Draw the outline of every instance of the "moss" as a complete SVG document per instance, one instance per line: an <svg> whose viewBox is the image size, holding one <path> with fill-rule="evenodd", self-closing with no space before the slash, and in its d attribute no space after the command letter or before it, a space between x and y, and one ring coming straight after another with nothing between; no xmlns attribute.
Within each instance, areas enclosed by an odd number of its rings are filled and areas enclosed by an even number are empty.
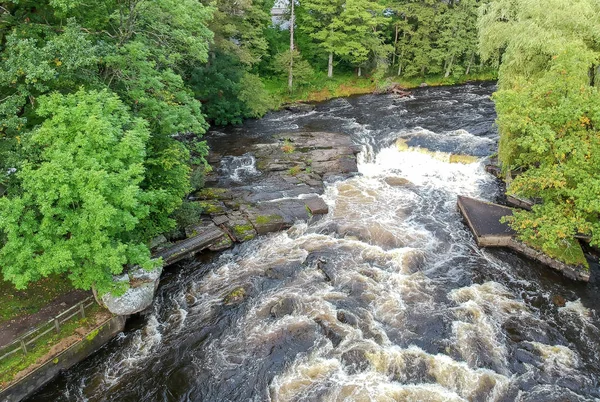
<svg viewBox="0 0 600 402"><path fill-rule="evenodd" d="M550 247L544 247L542 241L538 239L533 240L529 239L520 239L523 241L529 246L544 253L550 257L569 265L582 267L589 270L589 265L578 240L573 238L574 239L566 239L562 240L563 244Z"/></svg>
<svg viewBox="0 0 600 402"><path fill-rule="evenodd" d="M259 159L256 163L258 171L259 170L264 170L268 167L268 163L269 163L267 159Z"/></svg>
<svg viewBox="0 0 600 402"><path fill-rule="evenodd" d="M289 173L291 176L295 176L299 174L302 170L303 169L299 166L295 166L289 169Z"/></svg>
<svg viewBox="0 0 600 402"><path fill-rule="evenodd" d="M203 188L203 189L196 193L196 195L199 199L206 200L221 200L227 198L225 197L228 191L227 189L219 188Z"/></svg>
<svg viewBox="0 0 600 402"><path fill-rule="evenodd" d="M91 341L98 335L99 331L99 329L96 329L92 331L86 336L87 341Z"/></svg>
<svg viewBox="0 0 600 402"><path fill-rule="evenodd" d="M278 222L282 220L283 218L279 215L258 215L255 220L257 224L261 225L270 224L268 223Z"/></svg>
<svg viewBox="0 0 600 402"><path fill-rule="evenodd" d="M250 224L238 225L233 226L233 230L236 237L241 241L247 241L252 239L256 236L255 235L254 227L249 223Z"/></svg>
<svg viewBox="0 0 600 402"><path fill-rule="evenodd" d="M222 205L221 205L216 201L200 201L198 203L203 210L204 213L209 214L215 214L224 212L224 209Z"/></svg>
<svg viewBox="0 0 600 402"><path fill-rule="evenodd" d="M224 303L228 305L232 304L236 304L242 301L246 295L246 290L242 287L238 287L228 294L224 299Z"/></svg>
<svg viewBox="0 0 600 402"><path fill-rule="evenodd" d="M92 318L101 311L100 306L95 305L86 310L88 317L84 319L78 319L75 317L60 326L60 332L58 334L53 331L37 340L34 344L28 345L28 353L24 356L20 351L11 356L0 361L0 390L5 388L13 379L20 372L27 369L31 365L40 363L40 359L45 356L56 343L62 339L77 334L78 328L89 328L96 321ZM55 364L59 363L58 357L50 361ZM94 330L87 338L91 335L96 336L98 331Z"/></svg>
<svg viewBox="0 0 600 402"><path fill-rule="evenodd" d="M62 295L74 290L70 282L66 276L62 275L53 275L36 282L30 283L26 290L17 290L12 283L5 281L0 274L0 323L22 316L36 313L43 307L47 305L53 300Z"/></svg>
<svg viewBox="0 0 600 402"><path fill-rule="evenodd" d="M237 234L241 235L249 231L253 230L253 226L250 224L246 224L248 225L235 225L234 228L234 232Z"/></svg>

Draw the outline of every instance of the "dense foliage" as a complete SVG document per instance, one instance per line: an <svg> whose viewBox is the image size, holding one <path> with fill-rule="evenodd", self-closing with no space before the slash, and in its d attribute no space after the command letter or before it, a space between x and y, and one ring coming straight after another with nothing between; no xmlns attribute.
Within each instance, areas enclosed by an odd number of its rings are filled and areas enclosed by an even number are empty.
<svg viewBox="0 0 600 402"><path fill-rule="evenodd" d="M274 0L11 0L0 3L0 234L2 275L20 287L51 273L67 273L77 287L110 291L113 275L132 265L154 266L147 246L152 238L190 220L200 212L181 201L189 191L202 185L207 147L200 137L210 124L240 123L244 118L261 116L277 104L275 83L287 81L290 63L295 90L317 81L316 77L354 71L377 81L388 75L418 76L427 74L466 75L480 64L476 47L475 24L479 0L302 0L296 2L295 45L291 50L285 15L280 23L273 23L271 15Z"/></svg>
<svg viewBox="0 0 600 402"><path fill-rule="evenodd" d="M152 265L145 243L153 236L174 227L174 221L168 217L180 204L189 187L190 151L172 135L191 132L200 136L206 128L200 105L187 85L184 74L192 65L206 62L211 33L207 26L212 10L193 0L102 0L91 2L75 0L13 1L2 3L1 14L2 34L0 68L0 116L2 123L0 130L0 180L6 188L0 211L4 236L0 260L4 276L22 288L30 281L54 272L68 272L76 286L87 289L93 286L102 291L110 290L112 273L120 273L127 264ZM192 146L201 155L207 151L200 143Z"/></svg>
<svg viewBox="0 0 600 402"><path fill-rule="evenodd" d="M579 234L590 235L592 244L600 245L600 130L600 83L598 67L600 63L600 4L592 0L565 2L558 0L525 0L517 2L506 0L496 0L487 6L480 22L482 51L485 57L500 61L499 90L495 97L498 113L498 123L501 135L499 156L504 170L510 178L511 172L519 173L510 184L509 191L520 196L540 199L541 203L534 206L532 212L523 211L516 214L512 226L520 233L523 240L553 255L563 255L574 243L574 235Z"/></svg>

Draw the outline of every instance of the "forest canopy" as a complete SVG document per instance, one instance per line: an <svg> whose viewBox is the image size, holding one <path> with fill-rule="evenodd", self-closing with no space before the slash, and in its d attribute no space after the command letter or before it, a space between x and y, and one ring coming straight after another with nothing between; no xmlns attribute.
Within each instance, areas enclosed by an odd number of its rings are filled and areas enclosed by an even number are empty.
<svg viewBox="0 0 600 402"><path fill-rule="evenodd" d="M376 84L390 82L399 77L420 79L432 75L448 78L462 77L491 68L499 68L499 91L496 95L500 133L500 159L506 174L515 173L509 191L543 201L530 212L517 213L512 224L522 236L546 250L570 244L576 234L590 235L594 244L599 244L599 169L598 108L600 78L598 4L591 0L563 1L457 0L300 0L295 2L293 42L290 48L289 11L278 20L271 16L274 0L97 0L11 0L0 4L0 262L3 277L21 288L44 276L64 272L78 288L111 291L112 276L135 264L150 269L160 263L151 259L149 246L152 239L182 225L199 212L183 199L193 190L202 186L208 150L202 136L210 125L240 124L245 118L259 117L282 102L285 93L341 75L366 76Z"/></svg>
<svg viewBox="0 0 600 402"><path fill-rule="evenodd" d="M600 21L597 17L600 12L600 4L592 0L580 0L569 2L557 0L528 0L520 1L496 0L483 8L479 23L481 31L481 49L483 57L500 62L499 75L499 90L494 96L498 114L498 124L501 136L499 154L503 169L510 183L509 192L522 197L534 198L538 201L531 212L523 211L516 213L512 225L520 234L522 240L570 263L586 263L571 259L569 249L577 247L575 235L589 236L593 245L600 245L600 131Z"/></svg>

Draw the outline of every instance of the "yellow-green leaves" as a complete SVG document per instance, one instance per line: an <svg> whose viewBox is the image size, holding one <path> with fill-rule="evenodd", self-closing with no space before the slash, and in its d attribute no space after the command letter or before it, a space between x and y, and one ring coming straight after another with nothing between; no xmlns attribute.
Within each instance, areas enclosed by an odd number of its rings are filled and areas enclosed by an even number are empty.
<svg viewBox="0 0 600 402"><path fill-rule="evenodd" d="M4 277L22 288L29 282L54 273L67 273L76 287L87 289L94 285L100 292L112 289L112 274L120 274L126 264L137 264L148 267L153 265L147 248L136 232L139 223L149 215L152 198L140 187L145 174L146 145L150 136L145 121L132 117L121 101L109 91L80 91L67 96L56 93L39 98L38 115L46 120L26 137L27 146L36 149L17 174L21 181L21 195L2 198L0 202L0 229L6 234L7 240L0 251L0 262Z"/></svg>

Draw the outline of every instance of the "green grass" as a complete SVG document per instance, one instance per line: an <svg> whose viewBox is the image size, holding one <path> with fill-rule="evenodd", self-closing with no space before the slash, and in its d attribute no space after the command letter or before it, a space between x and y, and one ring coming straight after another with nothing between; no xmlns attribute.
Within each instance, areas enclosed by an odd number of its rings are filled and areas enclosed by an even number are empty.
<svg viewBox="0 0 600 402"><path fill-rule="evenodd" d="M61 326L60 333L52 332L39 339L33 344L28 346L28 354L26 355L19 351L7 358L0 361L0 390L13 380L16 374L36 363L44 363L39 360L47 354L53 346L62 339L75 334L78 328L85 327L89 331L94 324L94 315L101 310L100 306L94 305L86 310L87 317L83 319L75 317ZM54 359L54 363L58 363L58 359ZM88 336L88 341L94 338Z"/></svg>
<svg viewBox="0 0 600 402"><path fill-rule="evenodd" d="M525 243L535 249L543 252L550 257L558 260L569 265L580 266L589 269L589 265L586 259L578 239L563 240L564 244L551 247L552 248L543 247L541 240L529 240Z"/></svg>
<svg viewBox="0 0 600 402"><path fill-rule="evenodd" d="M69 279L61 275L55 275L30 284L26 290L18 290L9 282L5 281L0 274L0 324L15 318L36 313L42 308L56 298L73 290L74 290Z"/></svg>

